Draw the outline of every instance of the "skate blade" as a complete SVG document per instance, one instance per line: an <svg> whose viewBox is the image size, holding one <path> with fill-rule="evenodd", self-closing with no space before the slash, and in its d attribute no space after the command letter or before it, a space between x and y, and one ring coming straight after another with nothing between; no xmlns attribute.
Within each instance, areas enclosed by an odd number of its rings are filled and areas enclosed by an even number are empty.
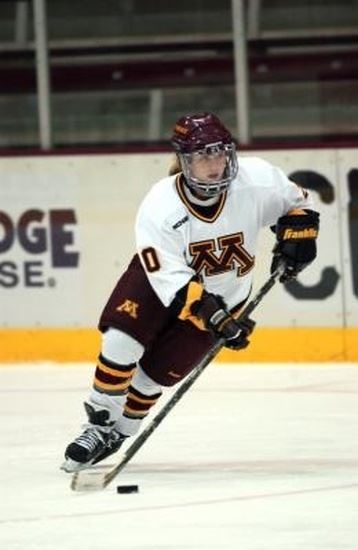
<svg viewBox="0 0 358 550"><path fill-rule="evenodd" d="M61 464L60 469L63 471L67 473L73 474L80 471L90 468L92 464L90 462L86 463L80 463L68 458Z"/></svg>

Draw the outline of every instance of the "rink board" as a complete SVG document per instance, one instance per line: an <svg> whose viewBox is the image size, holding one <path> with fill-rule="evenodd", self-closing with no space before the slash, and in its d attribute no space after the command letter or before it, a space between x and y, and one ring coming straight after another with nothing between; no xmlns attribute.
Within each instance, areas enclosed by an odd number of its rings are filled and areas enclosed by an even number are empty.
<svg viewBox="0 0 358 550"><path fill-rule="evenodd" d="M262 328L258 327L251 338L251 344L246 350L236 351L223 349L217 358L219 362L241 363L268 362L344 362L358 362L358 328L337 329L333 328ZM97 331L89 329L68 330L52 329L40 330L34 329L22 330L16 329L0 330L0 362L32 362L42 361L71 362L96 361L99 349L100 337Z"/></svg>
<svg viewBox="0 0 358 550"><path fill-rule="evenodd" d="M119 154L0 157L1 184L0 189L0 361L54 360L63 362L93 360L98 352L99 337L95 330L99 315L116 281L125 268L134 251L133 227L138 206L151 185L166 174L172 158L170 154ZM262 157L279 166L296 182L310 188L321 217L321 230L319 235L317 260L299 276L297 284L289 288L279 284L266 296L254 316L258 324L249 349L239 353L223 352L220 357L225 361L356 361L358 357L358 186L357 149L327 149L312 150L258 151L249 155ZM268 278L274 237L269 229L261 233L255 269L255 290Z"/></svg>

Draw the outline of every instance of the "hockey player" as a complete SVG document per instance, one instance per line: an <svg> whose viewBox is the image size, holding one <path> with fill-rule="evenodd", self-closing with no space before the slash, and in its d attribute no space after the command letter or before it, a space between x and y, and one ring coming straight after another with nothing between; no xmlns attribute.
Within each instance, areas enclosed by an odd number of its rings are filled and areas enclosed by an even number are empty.
<svg viewBox="0 0 358 550"><path fill-rule="evenodd" d="M99 328L102 334L102 343L91 392L85 405L88 421L83 433L66 447L63 469L73 472L100 461L118 449L125 439L138 431L143 419L160 397L163 387L177 384L190 372L219 337L224 339L226 347L237 350L247 347L255 322L238 322L235 318L247 300L251 289L259 229L265 226L274 226L277 240L273 253L271 271L280 263L283 267L282 282L292 279L315 259L319 216L312 208L312 200L308 192L289 180L282 170L257 157L238 158L234 141L229 131L213 113L201 113L182 117L175 125L172 139L177 161L175 172L155 184L144 199L139 209L135 223L136 252L127 269L117 283L100 317Z"/></svg>

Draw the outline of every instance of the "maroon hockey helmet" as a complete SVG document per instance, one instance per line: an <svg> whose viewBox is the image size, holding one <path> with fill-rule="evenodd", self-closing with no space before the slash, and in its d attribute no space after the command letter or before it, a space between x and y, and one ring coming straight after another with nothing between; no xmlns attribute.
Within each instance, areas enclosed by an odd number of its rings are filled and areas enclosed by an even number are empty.
<svg viewBox="0 0 358 550"><path fill-rule="evenodd" d="M199 114L187 115L178 120L175 124L172 139L172 143L176 151L182 153L190 153L204 148L209 144L219 142L229 145L233 143L233 139L230 133L217 116L211 113L203 113Z"/></svg>
<svg viewBox="0 0 358 550"><path fill-rule="evenodd" d="M196 191L208 197L218 195L228 188L232 180L236 177L238 169L235 143L231 134L217 116L211 113L190 114L182 117L175 124L171 141L180 162L187 185ZM214 182L207 182L201 181L194 177L191 170L191 163L194 156L199 154L214 155L220 153L224 152L226 161L225 169L223 174L219 180Z"/></svg>

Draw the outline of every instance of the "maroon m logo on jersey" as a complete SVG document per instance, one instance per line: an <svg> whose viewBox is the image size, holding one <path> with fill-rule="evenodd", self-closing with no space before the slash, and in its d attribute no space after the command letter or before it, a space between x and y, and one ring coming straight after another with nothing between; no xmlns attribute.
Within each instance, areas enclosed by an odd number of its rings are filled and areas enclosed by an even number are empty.
<svg viewBox="0 0 358 550"><path fill-rule="evenodd" d="M189 247L190 254L194 257L190 265L198 274L202 273L206 276L211 276L237 269L237 275L240 276L246 275L252 268L254 264L254 257L249 254L243 245L244 242L243 233L239 232L234 234L208 240L191 243Z"/></svg>

